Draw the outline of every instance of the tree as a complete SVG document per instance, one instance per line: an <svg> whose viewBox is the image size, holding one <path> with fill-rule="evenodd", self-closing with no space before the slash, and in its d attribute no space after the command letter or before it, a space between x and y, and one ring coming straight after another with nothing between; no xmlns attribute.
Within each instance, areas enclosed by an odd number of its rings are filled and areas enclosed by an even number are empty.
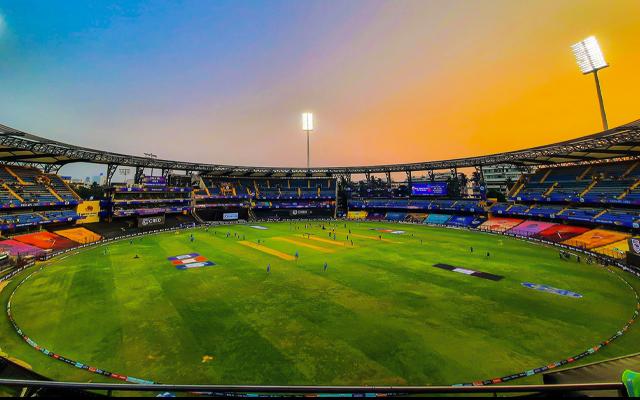
<svg viewBox="0 0 640 400"><path fill-rule="evenodd" d="M103 199L104 197L105 187L100 186L97 182L93 182L90 187L81 186L75 189L76 193L84 200L99 199Z"/></svg>
<svg viewBox="0 0 640 400"><path fill-rule="evenodd" d="M482 179L482 177L479 171L474 171L472 174L471 182L476 186L480 186Z"/></svg>
<svg viewBox="0 0 640 400"><path fill-rule="evenodd" d="M457 176L449 176L447 179L447 184L449 193L449 197L459 197L461 189L460 188L460 184L459 180Z"/></svg>
<svg viewBox="0 0 640 400"><path fill-rule="evenodd" d="M465 173L460 173L458 178L459 186L459 191L458 193L462 196L464 196L466 191L467 186L469 181Z"/></svg>

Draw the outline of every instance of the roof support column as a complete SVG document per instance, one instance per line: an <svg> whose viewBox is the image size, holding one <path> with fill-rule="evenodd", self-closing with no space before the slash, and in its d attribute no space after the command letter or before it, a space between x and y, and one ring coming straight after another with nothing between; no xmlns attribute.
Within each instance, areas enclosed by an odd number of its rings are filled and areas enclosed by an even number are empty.
<svg viewBox="0 0 640 400"><path fill-rule="evenodd" d="M346 172L339 175L342 181L346 184L350 184L352 181L351 177L351 173Z"/></svg>
<svg viewBox="0 0 640 400"><path fill-rule="evenodd" d="M412 172L409 170L406 171L407 177L408 189L409 193L412 193Z"/></svg>
<svg viewBox="0 0 640 400"><path fill-rule="evenodd" d="M115 164L107 164L106 178L105 182L107 186L111 186L112 180L113 177L119 165Z"/></svg>
<svg viewBox="0 0 640 400"><path fill-rule="evenodd" d="M475 168L480 178L480 183L484 183L484 179L483 168L480 166L476 166Z"/></svg>
<svg viewBox="0 0 640 400"><path fill-rule="evenodd" d="M43 169L45 173L47 173L58 174L59 171L62 166L57 164L47 164Z"/></svg>
<svg viewBox="0 0 640 400"><path fill-rule="evenodd" d="M142 182L142 177L144 173L144 167L138 166L137 165L134 179L134 183L137 184L141 184Z"/></svg>

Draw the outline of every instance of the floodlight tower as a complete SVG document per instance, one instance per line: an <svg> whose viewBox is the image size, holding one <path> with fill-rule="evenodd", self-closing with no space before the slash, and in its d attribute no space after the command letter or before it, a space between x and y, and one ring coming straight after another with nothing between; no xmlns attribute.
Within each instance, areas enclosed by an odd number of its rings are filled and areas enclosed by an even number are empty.
<svg viewBox="0 0 640 400"><path fill-rule="evenodd" d="M307 169L311 168L310 167L310 155L309 144L310 132L314 130L313 121L313 114L309 112L306 112L302 114L302 127L303 131L305 131L307 135Z"/></svg>
<svg viewBox="0 0 640 400"><path fill-rule="evenodd" d="M595 80L601 115L604 130L608 130L608 124L598 75L598 71L609 66L606 62L597 40L593 35L584 40L571 46L571 48L576 58L579 67L582 73L585 74L593 73Z"/></svg>

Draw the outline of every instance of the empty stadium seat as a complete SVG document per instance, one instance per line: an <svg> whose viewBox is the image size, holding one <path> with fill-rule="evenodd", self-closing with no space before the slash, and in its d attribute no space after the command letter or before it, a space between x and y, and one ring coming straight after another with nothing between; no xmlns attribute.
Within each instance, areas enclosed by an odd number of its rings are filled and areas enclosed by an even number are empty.
<svg viewBox="0 0 640 400"><path fill-rule="evenodd" d="M425 224L428 224L443 225L448 222L451 218L452 217L451 215L443 214L433 214L433 213L428 215L428 216L424 221Z"/></svg>
<svg viewBox="0 0 640 400"><path fill-rule="evenodd" d="M520 219L510 218L491 218L478 227L478 228L491 231L501 232L505 232L513 228L523 222L524 220Z"/></svg>
<svg viewBox="0 0 640 400"><path fill-rule="evenodd" d="M399 212L387 212L385 218L386 220L399 222L400 221L404 221L407 215L407 213Z"/></svg>
<svg viewBox="0 0 640 400"><path fill-rule="evenodd" d="M453 216L445 223L450 226L467 227L476 227L480 225L485 222L486 218L481 218L474 216Z"/></svg>

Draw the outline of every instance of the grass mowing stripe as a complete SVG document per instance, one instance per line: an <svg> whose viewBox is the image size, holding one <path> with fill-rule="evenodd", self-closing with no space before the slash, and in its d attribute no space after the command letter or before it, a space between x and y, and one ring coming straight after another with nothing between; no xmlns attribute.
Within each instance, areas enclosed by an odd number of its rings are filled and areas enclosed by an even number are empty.
<svg viewBox="0 0 640 400"><path fill-rule="evenodd" d="M317 246L297 240L284 237L274 237L275 240L287 242L292 244L301 246L313 249L321 252L328 253L332 253L335 251L323 247Z"/></svg>
<svg viewBox="0 0 640 400"><path fill-rule="evenodd" d="M366 239L391 243L397 244L402 242L400 242L391 240L390 239L375 237L367 235L357 234L353 233L349 236Z"/></svg>
<svg viewBox="0 0 640 400"><path fill-rule="evenodd" d="M290 255L268 247L251 242L247 241L238 241L237 243L260 251L280 258L289 261L295 260L295 257Z"/></svg>
<svg viewBox="0 0 640 400"><path fill-rule="evenodd" d="M336 246L343 247L354 248L358 246L347 246L347 242L343 242L339 241L320 238L312 235L306 237L301 235L299 236L307 239L329 244Z"/></svg>

